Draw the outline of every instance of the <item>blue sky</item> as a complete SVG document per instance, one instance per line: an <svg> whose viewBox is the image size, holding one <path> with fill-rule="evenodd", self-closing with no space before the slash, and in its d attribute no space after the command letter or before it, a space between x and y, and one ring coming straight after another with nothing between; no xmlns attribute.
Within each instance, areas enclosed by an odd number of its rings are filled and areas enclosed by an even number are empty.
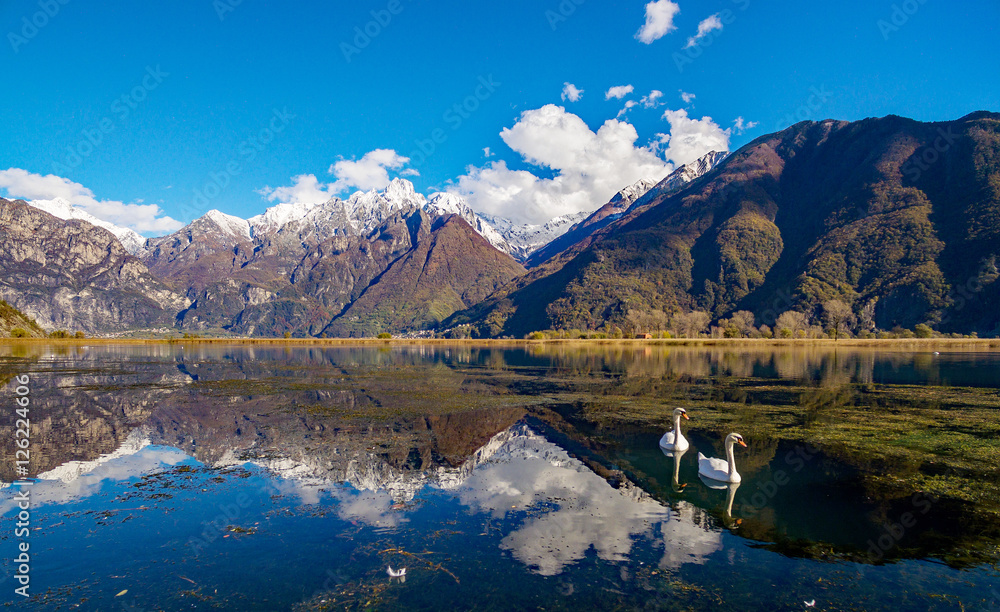
<svg viewBox="0 0 1000 612"><path fill-rule="evenodd" d="M723 142L732 150L800 119L857 119L895 114L931 121L957 118L976 110L1000 111L1000 8L994 0L948 3L940 0L809 2L747 0L605 1L563 0L490 3L412 0L276 3L261 0L123 1L36 0L0 2L5 37L0 50L6 92L0 99L0 193L29 199L62 196L110 221L160 234L213 208L247 218L270 205L371 188L384 177L405 176L422 192L448 188L466 195L476 209L530 221L599 206L619 188L639 178L652 178ZM576 102L563 97L565 82L584 92ZM633 93L608 99L610 88L629 85ZM688 47L701 26L708 34ZM637 104L611 124L630 100Z"/></svg>

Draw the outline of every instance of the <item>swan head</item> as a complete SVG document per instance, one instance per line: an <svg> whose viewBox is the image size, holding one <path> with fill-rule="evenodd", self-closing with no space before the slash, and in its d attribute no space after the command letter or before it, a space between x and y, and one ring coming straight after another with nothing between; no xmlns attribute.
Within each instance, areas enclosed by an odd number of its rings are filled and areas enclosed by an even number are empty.
<svg viewBox="0 0 1000 612"><path fill-rule="evenodd" d="M746 443L741 435L737 433L732 433L727 436L725 441L726 445L738 444L745 448L747 447Z"/></svg>
<svg viewBox="0 0 1000 612"><path fill-rule="evenodd" d="M680 407L676 407L673 412L673 418L676 419L682 417L687 420L690 420L685 409Z"/></svg>

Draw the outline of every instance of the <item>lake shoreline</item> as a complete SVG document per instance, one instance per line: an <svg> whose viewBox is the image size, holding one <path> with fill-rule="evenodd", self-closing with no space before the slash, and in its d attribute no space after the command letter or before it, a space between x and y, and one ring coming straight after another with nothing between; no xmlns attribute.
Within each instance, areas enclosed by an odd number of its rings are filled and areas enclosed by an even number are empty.
<svg viewBox="0 0 1000 612"><path fill-rule="evenodd" d="M539 340L517 339L413 339L335 338L327 339L305 338L301 339L267 338L85 338L0 338L0 346L31 344L43 344L63 346L106 345L183 345L278 346L301 347L326 346L466 346L502 347L547 346L610 346L645 347L809 348L871 348L905 350L928 350L940 348L1000 349L1000 338L980 339L939 338L923 339L912 338L902 339L725 339L702 338L692 339L549 339Z"/></svg>

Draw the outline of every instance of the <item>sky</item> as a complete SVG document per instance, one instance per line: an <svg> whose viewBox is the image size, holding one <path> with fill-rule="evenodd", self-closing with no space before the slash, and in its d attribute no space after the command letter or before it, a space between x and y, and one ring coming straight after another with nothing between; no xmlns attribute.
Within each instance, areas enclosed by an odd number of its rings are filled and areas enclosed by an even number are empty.
<svg viewBox="0 0 1000 612"><path fill-rule="evenodd" d="M395 176L411 180L422 194L446 190L463 195L476 210L536 224L558 215L596 209L622 188L641 179L661 179L675 168L713 150L732 150L802 120L852 120L894 114L925 121L951 120L978 110L1000 111L1000 5L994 0L844 0L836 3L748 0L508 0L502 3L413 0L278 3L261 0L149 0L145 1L0 0L0 57L5 93L0 99L0 195L31 200L62 197L99 217L149 236L167 234L214 208L245 219L279 203L315 203L383 186Z"/></svg>

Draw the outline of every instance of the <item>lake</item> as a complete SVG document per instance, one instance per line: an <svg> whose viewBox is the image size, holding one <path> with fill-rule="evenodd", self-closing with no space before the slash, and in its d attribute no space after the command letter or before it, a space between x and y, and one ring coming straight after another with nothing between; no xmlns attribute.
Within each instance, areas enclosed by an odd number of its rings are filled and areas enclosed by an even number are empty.
<svg viewBox="0 0 1000 612"><path fill-rule="evenodd" d="M311 347L186 345L0 346L0 380L3 391L0 540L2 602L24 609L167 610L518 609L809 610L1000 610L1000 352L945 349L919 352L854 348L681 347L632 344L553 343L523 346L410 345ZM698 454L725 458L724 439L731 431L741 433L748 447L734 450L742 483L727 486L698 476ZM676 406L685 407L691 419L682 423L692 448L678 457L662 452L658 444ZM30 458L18 475L16 405L17 397L30 398ZM29 569L29 599L16 594L21 564ZM30 498L26 531L17 531L24 497ZM27 564L15 563L22 542L29 545Z"/></svg>

